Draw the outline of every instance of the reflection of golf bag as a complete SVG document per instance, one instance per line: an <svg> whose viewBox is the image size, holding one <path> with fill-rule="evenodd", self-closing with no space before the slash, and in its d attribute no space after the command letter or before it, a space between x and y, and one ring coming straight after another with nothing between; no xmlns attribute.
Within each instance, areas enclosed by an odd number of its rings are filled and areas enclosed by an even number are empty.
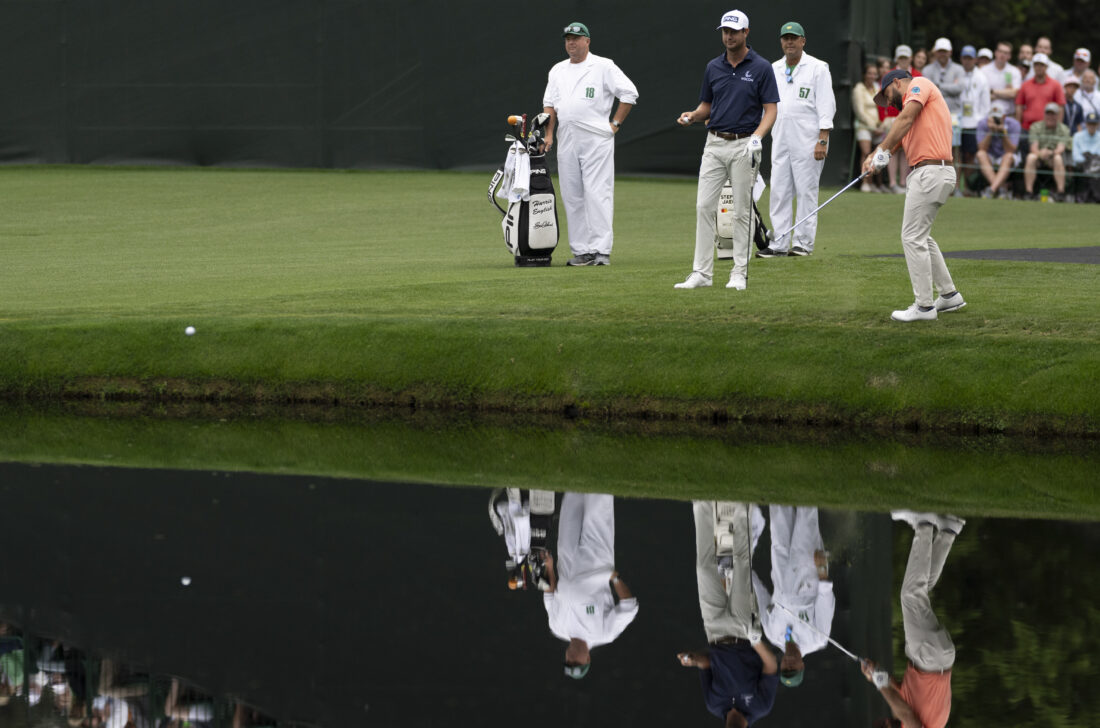
<svg viewBox="0 0 1100 728"><path fill-rule="evenodd" d="M550 587L545 575L545 557L557 500L554 492L542 490L521 491L517 488L493 490L489 502L489 517L496 533L504 537L509 556L505 563L509 576L508 584L510 590L525 590L530 586L536 586L542 591Z"/></svg>
<svg viewBox="0 0 1100 728"><path fill-rule="evenodd" d="M488 198L502 214L502 230L507 250L515 257L515 266L526 267L549 266L559 237L555 192L545 159L545 154L538 151L543 138L543 131L550 115L543 113L535 118L530 135L525 136L522 128L516 130L506 163L495 172L488 190ZM519 182L528 165L529 169L528 194L524 194L522 200L511 200L512 189L500 189L500 196L510 199L507 211L495 200L499 186ZM522 189L525 185L519 184L517 189Z"/></svg>
<svg viewBox="0 0 1100 728"><path fill-rule="evenodd" d="M720 194L716 217L716 227L715 240L717 247L717 259L732 259L733 255L732 246L732 240L734 225L733 193L731 184L728 179ZM754 199L752 206L753 238L757 248L762 250L768 247L767 231Z"/></svg>

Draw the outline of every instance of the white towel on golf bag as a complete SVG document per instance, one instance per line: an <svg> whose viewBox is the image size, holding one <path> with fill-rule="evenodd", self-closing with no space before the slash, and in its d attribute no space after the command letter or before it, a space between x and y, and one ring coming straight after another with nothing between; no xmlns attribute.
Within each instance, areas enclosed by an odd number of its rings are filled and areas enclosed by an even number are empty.
<svg viewBox="0 0 1100 728"><path fill-rule="evenodd" d="M529 507L524 507L522 503L512 502L498 502L495 508L503 523L506 546L510 557L518 564L525 560L531 549L531 538L530 515Z"/></svg>
<svg viewBox="0 0 1100 728"><path fill-rule="evenodd" d="M530 194L530 160L525 147L522 143L517 141L513 143L509 150L504 167L504 173L503 182L497 192L498 197L505 198L510 202L516 202L529 200Z"/></svg>
<svg viewBox="0 0 1100 728"><path fill-rule="evenodd" d="M758 202L767 186L762 177L763 176L758 175L754 184L753 191L753 198L754 202Z"/></svg>

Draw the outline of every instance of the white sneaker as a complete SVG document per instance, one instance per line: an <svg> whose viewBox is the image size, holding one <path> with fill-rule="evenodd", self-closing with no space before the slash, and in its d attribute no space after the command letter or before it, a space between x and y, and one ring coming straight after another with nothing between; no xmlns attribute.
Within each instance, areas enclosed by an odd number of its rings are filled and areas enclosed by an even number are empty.
<svg viewBox="0 0 1100 728"><path fill-rule="evenodd" d="M967 305L960 292L955 291L948 299L941 295L937 297L933 304L936 311L940 313L944 313L956 311Z"/></svg>
<svg viewBox="0 0 1100 728"><path fill-rule="evenodd" d="M910 510L893 510L891 514L892 519L896 521L903 521L909 524L912 528L916 529L921 524L927 523L939 528L941 527L941 518L936 514L928 512L918 512Z"/></svg>
<svg viewBox="0 0 1100 728"><path fill-rule="evenodd" d="M898 184L891 185L890 191L894 194L905 194L907 189L903 186Z"/></svg>
<svg viewBox="0 0 1100 728"><path fill-rule="evenodd" d="M726 286L726 289L745 290L747 286L747 280L745 275L736 273L732 273L729 281Z"/></svg>
<svg viewBox="0 0 1100 728"><path fill-rule="evenodd" d="M953 533L956 535L960 534L966 522L965 519L949 514L947 514L940 517L938 526L941 531Z"/></svg>
<svg viewBox="0 0 1100 728"><path fill-rule="evenodd" d="M937 320L937 309L934 307L927 311L922 311L915 303L905 310L896 310L891 313L891 319L902 322L908 322L926 320Z"/></svg>
<svg viewBox="0 0 1100 728"><path fill-rule="evenodd" d="M675 284L673 288L680 289L692 289L702 287L708 287L712 285L711 279L706 277L702 274L697 272L692 272L685 281Z"/></svg>

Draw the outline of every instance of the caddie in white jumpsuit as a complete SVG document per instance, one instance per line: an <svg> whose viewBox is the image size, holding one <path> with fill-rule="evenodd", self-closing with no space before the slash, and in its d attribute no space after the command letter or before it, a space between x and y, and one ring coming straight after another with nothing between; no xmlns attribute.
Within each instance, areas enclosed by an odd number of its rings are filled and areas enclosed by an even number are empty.
<svg viewBox="0 0 1100 728"><path fill-rule="evenodd" d="M773 506L769 507L771 542L771 577L775 593L770 594L754 571L753 578L764 633L772 644L784 646L785 652L781 667L781 682L792 687L802 682L802 657L825 648L835 610L835 600L819 525L818 509L814 507ZM791 631L789 641L785 638L789 626Z"/></svg>
<svg viewBox="0 0 1100 728"><path fill-rule="evenodd" d="M550 589L544 592L544 606L547 612L550 630L558 638L569 643L565 653L565 674L579 679L586 674L591 662L589 649L613 642L637 616L638 602L616 571L614 544L615 532L613 495L565 493L562 500L557 541L558 561L548 556L546 563Z"/></svg>
<svg viewBox="0 0 1100 728"><path fill-rule="evenodd" d="M557 158L560 191L566 212L570 248L573 255L567 266L609 265L613 242L614 138L636 101L638 94L636 87L612 60L589 52L590 34L584 23L574 22L563 28L565 48L569 58L551 67L543 100L544 110L552 116L546 128L545 149L549 150L557 140ZM611 118L612 105L617 98L619 102Z"/></svg>
<svg viewBox="0 0 1100 728"><path fill-rule="evenodd" d="M780 27L780 39L784 57L772 64L780 97L777 119L772 130L770 218L776 235L789 229L794 222L817 208L820 177L828 151L828 143L836 108L831 76L828 64L803 51L806 41L803 28L798 22L787 22ZM814 215L785 236L771 243L768 249L758 251L757 258L812 255L818 218ZM798 218L791 207L796 204Z"/></svg>

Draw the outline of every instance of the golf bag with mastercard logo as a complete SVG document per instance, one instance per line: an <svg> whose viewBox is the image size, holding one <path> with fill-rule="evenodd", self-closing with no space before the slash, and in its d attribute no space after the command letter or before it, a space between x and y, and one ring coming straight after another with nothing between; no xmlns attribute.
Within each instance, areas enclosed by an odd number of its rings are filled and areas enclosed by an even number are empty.
<svg viewBox="0 0 1100 728"><path fill-rule="evenodd" d="M506 247L518 267L539 267L551 265L552 255L559 239L559 233L555 192L541 145L544 128L549 119L549 114L539 114L535 119L529 134L526 128L526 115L509 117L509 123L513 125L515 133L505 136L511 144L505 163L494 174L488 190L489 201L502 213L502 230ZM507 210L497 202L496 197L508 199Z"/></svg>
<svg viewBox="0 0 1100 728"><path fill-rule="evenodd" d="M718 259L733 259L733 243L732 239L735 219L733 200L733 193L731 184L728 179L720 194L716 217L716 225L715 240ZM763 185L760 181L753 191L752 215L753 239L758 249L762 250L768 247L767 231L756 203L762 193Z"/></svg>

